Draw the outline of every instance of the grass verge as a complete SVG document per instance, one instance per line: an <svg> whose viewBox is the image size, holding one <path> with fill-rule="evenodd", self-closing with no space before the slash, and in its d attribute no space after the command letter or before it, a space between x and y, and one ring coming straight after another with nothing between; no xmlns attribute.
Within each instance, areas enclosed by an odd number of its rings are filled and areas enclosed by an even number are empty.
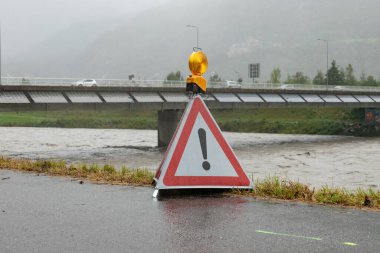
<svg viewBox="0 0 380 253"><path fill-rule="evenodd" d="M8 169L21 171L41 173L52 176L65 176L87 180L92 182L103 183L127 185L138 185L140 186L152 184L154 173L147 169L129 169L123 166L120 170L116 170L113 166L109 165L99 166L95 164L89 165L85 164L77 165L67 165L64 161L44 160L15 159L2 156L0 159L0 169Z"/></svg>
<svg viewBox="0 0 380 253"><path fill-rule="evenodd" d="M372 189L366 189L359 188L353 191L350 191L344 188L324 186L320 189L311 189L308 185L298 182L291 181L269 176L262 180L256 180L254 190L234 190L233 194L256 197L272 198L286 200L293 200L304 201L312 203L335 205L356 207L363 208L368 208L380 210L380 192Z"/></svg>
<svg viewBox="0 0 380 253"><path fill-rule="evenodd" d="M213 115L223 131L246 132L282 133L289 134L333 134L367 136L380 136L380 131L375 129L369 128L361 123L364 118L364 111L359 109L339 108L262 108L258 109L211 110ZM0 126L46 127L83 128L106 128L129 129L157 129L157 109L152 109L130 110L119 109L114 111L81 111L13 112L0 112Z"/></svg>
<svg viewBox="0 0 380 253"><path fill-rule="evenodd" d="M41 112L37 111L27 112L0 112L0 126L38 127L50 127L73 128L103 128L132 129L156 129L157 121L157 112L153 110L149 110L143 111L139 110L133 111L126 111L119 110L115 111L55 111Z"/></svg>
<svg viewBox="0 0 380 253"><path fill-rule="evenodd" d="M353 191L349 191L343 188L325 186L320 189L311 189L308 185L298 182L291 181L269 176L262 180L256 180L254 184L255 188L252 190L233 190L232 194L245 196L269 198L287 200L305 201L311 203L347 206L380 210L380 191L376 191L372 189L366 189L359 188ZM153 180L154 173L147 169L129 169L123 166L120 170L116 170L112 165L99 166L95 164L89 165L85 164L79 165L68 165L63 161L17 159L1 156L0 159L0 169L7 169L21 171L41 173L52 176L64 176L87 180L91 182L124 185L129 185L150 186Z"/></svg>

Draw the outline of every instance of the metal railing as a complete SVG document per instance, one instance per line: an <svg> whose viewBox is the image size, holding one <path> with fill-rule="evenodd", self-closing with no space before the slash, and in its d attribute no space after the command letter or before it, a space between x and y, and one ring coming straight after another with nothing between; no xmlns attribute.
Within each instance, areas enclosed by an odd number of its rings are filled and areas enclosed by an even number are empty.
<svg viewBox="0 0 380 253"><path fill-rule="evenodd" d="M35 77L31 78L25 77L3 77L1 81L2 81L2 85L24 85L47 86L77 86L77 80L87 80L82 78L53 78ZM156 80L140 80L118 79L96 79L97 86L110 86L145 87L182 87L186 83L183 81L178 81Z"/></svg>
<svg viewBox="0 0 380 253"><path fill-rule="evenodd" d="M252 84L242 84L242 88L249 89L262 89L267 90L269 89L280 90L311 91L348 91L356 92L354 91L371 92L380 92L380 87L378 86L341 86L327 85L329 86L323 85L301 84L283 84L261 83L256 83L254 84L250 83Z"/></svg>
<svg viewBox="0 0 380 253"><path fill-rule="evenodd" d="M354 91L369 92L380 92L380 86L344 86L301 84L286 84L282 83L278 84L268 83L243 83L232 86L228 86L225 82L208 82L208 88L227 88L250 89L275 90L291 90L314 91L349 91L356 92ZM185 87L185 81L155 80L149 80L109 79L96 79L97 86L120 87ZM76 82L79 80L83 80L83 78L56 78L34 77L2 77L1 81L2 85L22 85L45 86L76 86Z"/></svg>

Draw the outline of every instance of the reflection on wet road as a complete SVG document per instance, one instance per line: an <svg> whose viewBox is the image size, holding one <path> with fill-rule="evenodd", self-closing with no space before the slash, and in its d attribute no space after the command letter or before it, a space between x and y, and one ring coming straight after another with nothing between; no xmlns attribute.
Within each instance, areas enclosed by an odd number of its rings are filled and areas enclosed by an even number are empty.
<svg viewBox="0 0 380 253"><path fill-rule="evenodd" d="M9 179L0 181L0 238L1 252L161 252L348 252L377 252L380 245L380 213L361 211L353 209L332 208L287 202L277 202L261 201L250 198L230 197L220 195L199 197L189 196L166 197L155 201L151 196L153 189L149 187L129 187L83 184L63 178L53 178L0 170L0 177Z"/></svg>
<svg viewBox="0 0 380 253"><path fill-rule="evenodd" d="M378 153L380 149L380 138L361 138L338 136L288 135L247 133L227 133L223 133L231 145L245 170L256 178L263 178L267 175L277 175L317 186L328 184L335 186L343 186L348 188L367 187L379 188L380 174L378 167L380 160ZM119 166L125 165L131 167L145 167L155 170L162 159L163 151L157 148L157 131L151 130L82 129L38 128L14 128L0 127L1 140L0 145L0 154L16 157L59 159L77 163L96 163L103 164L107 163Z"/></svg>

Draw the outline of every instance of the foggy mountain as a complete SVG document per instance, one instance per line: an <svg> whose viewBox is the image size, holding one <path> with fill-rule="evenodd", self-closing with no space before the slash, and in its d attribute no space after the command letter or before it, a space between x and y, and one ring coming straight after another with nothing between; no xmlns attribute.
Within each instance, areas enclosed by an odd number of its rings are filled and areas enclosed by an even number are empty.
<svg viewBox="0 0 380 253"><path fill-rule="evenodd" d="M59 76L67 77L82 71L75 71L75 68L87 64L82 57L83 52L94 43L95 40L105 33L115 29L115 24L123 22L125 23L131 18L127 17L118 17L94 22L82 22L74 24L63 30L51 36L42 42L38 46L34 46L32 50L24 52L18 56L19 59L11 65L15 65L16 69L14 70L16 73L18 68L24 70L23 77L24 75L43 76L49 76L54 77Z"/></svg>
<svg viewBox="0 0 380 253"><path fill-rule="evenodd" d="M340 66L344 67L349 63L353 64L357 77L362 71L380 78L380 17L378 13L380 2L376 0L289 0L285 1L275 0L241 0L237 1L223 0L175 0L143 12L129 20L116 20L121 23L118 28L101 33L96 33L107 29L95 29L107 24L99 21L99 26L76 25L65 31L61 31L34 50L4 67L9 73L22 75L26 74L44 76L72 76L94 78L125 78L132 73L139 77L161 79L170 71L181 70L184 76L188 74L187 59L196 43L196 30L185 26L189 24L199 26L200 46L209 57L209 67L207 77L214 71L225 79L236 79L240 76L247 82L248 63L261 63L262 73L261 81L268 81L270 72L275 66L282 70L282 80L289 74L293 74L297 71L301 71L313 78L317 70L326 71L326 45L317 38L329 39L329 54L330 63L334 58Z"/></svg>

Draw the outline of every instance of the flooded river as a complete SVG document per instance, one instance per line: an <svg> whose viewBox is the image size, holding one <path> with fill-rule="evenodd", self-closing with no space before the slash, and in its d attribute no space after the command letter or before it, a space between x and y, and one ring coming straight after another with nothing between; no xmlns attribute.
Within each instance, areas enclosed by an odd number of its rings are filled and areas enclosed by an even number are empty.
<svg viewBox="0 0 380 253"><path fill-rule="evenodd" d="M343 186L347 188L366 187L380 188L380 138L364 138L337 136L295 135L244 133L235 133L225 132L224 135L231 145L245 170L256 178L263 178L268 175L279 176L306 183L316 187L323 185ZM112 164L118 167L125 165L129 167L144 167L155 170L163 157L164 150L157 148L157 131L151 130L80 129L39 128L0 127L0 155L25 158L62 159L71 163L85 163Z"/></svg>

